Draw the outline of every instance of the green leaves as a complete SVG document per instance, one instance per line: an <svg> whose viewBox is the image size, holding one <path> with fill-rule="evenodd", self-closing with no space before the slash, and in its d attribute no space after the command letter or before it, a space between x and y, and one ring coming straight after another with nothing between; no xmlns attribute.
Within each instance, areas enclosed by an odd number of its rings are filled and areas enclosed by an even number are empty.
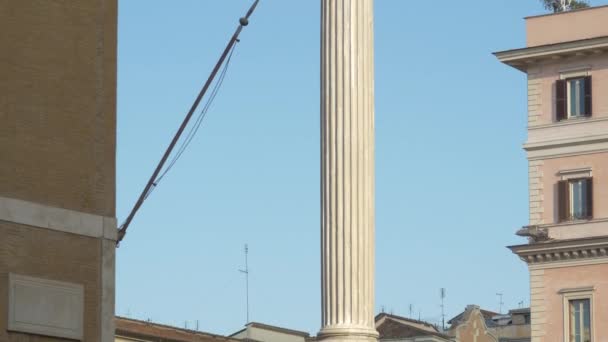
<svg viewBox="0 0 608 342"><path fill-rule="evenodd" d="M549 10L553 10L554 13L562 12L572 10L591 7L590 6L587 0L572 0L568 1L568 0L564 1L558 0L541 0L543 3L545 8ZM564 5L565 2L565 7Z"/></svg>

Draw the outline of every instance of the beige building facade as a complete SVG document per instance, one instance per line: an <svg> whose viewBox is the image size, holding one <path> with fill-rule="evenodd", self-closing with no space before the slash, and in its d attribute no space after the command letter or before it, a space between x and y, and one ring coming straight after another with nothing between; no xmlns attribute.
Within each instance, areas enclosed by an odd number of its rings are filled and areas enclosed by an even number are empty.
<svg viewBox="0 0 608 342"><path fill-rule="evenodd" d="M310 338L309 333L281 327L255 322L251 322L246 325L245 328L229 336L233 338L244 341L259 342L307 342Z"/></svg>
<svg viewBox="0 0 608 342"><path fill-rule="evenodd" d="M526 73L528 78L528 139L524 145L529 161L529 190L530 222L517 233L530 239L528 244L509 247L529 265L530 274L532 342L608 342L608 268L608 95L608 6L527 18L527 44L525 48L495 53L499 60Z"/></svg>
<svg viewBox="0 0 608 342"><path fill-rule="evenodd" d="M73 341L110 342L114 340L114 275L116 228L115 207L116 81L116 34L117 0L45 1L1 0L0 5L0 94L0 236L0 342L44 342Z"/></svg>

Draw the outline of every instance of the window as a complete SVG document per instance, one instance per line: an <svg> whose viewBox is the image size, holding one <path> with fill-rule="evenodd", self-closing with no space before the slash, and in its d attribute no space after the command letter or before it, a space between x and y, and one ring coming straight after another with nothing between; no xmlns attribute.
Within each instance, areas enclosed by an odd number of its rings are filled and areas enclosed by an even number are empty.
<svg viewBox="0 0 608 342"><path fill-rule="evenodd" d="M557 121L573 118L587 117L591 117L592 101L591 95L592 88L591 76L586 76L582 77L574 77L556 81L556 115Z"/></svg>
<svg viewBox="0 0 608 342"><path fill-rule="evenodd" d="M568 118L578 117L582 117L586 113L585 102L585 78L581 77L582 78L575 78L567 80L567 84L568 106Z"/></svg>
<svg viewBox="0 0 608 342"><path fill-rule="evenodd" d="M562 180L558 182L558 208L559 222L586 219L592 218L592 213L593 205L592 201L593 197L592 193L593 189L593 183L592 178L582 178Z"/></svg>
<svg viewBox="0 0 608 342"><path fill-rule="evenodd" d="M595 290L594 286L583 287L558 290L558 294L562 295L563 301L563 320L564 342L595 342L594 321L594 294Z"/></svg>
<svg viewBox="0 0 608 342"><path fill-rule="evenodd" d="M569 342L591 342L591 320L590 299L577 299L575 300L569 300Z"/></svg>

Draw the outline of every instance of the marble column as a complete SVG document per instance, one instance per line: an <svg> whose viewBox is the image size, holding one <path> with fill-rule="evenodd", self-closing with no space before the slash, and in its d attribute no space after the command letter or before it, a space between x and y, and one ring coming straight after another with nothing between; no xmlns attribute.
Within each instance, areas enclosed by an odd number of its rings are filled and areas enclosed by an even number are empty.
<svg viewBox="0 0 608 342"><path fill-rule="evenodd" d="M321 37L321 222L322 237L322 328L318 335L321 341L376 341L378 335L375 329L374 314L374 109L373 0L322 0Z"/></svg>

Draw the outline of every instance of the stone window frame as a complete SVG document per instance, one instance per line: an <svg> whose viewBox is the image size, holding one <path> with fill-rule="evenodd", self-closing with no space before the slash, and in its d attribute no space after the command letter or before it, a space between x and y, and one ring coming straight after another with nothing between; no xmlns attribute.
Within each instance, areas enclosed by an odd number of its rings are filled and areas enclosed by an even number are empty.
<svg viewBox="0 0 608 342"><path fill-rule="evenodd" d="M575 179L588 178L592 178L593 176L592 170L591 166L586 168L572 169L565 170L561 170L556 174L558 175L560 180L568 180Z"/></svg>
<svg viewBox="0 0 608 342"><path fill-rule="evenodd" d="M595 289L592 285L588 287L573 288L558 290L558 294L562 295L563 307L563 329L564 333L563 338L563 342L570 342L569 338L570 334L570 300L577 300L588 299L590 304L590 314L591 336L591 342L596 342L595 325L595 314L594 295Z"/></svg>
<svg viewBox="0 0 608 342"><path fill-rule="evenodd" d="M570 81L574 79L583 79L592 76L592 67L589 65L585 65L583 66L579 66L561 69L559 71L559 76L558 80L565 81L567 86L566 95L566 100L568 104L566 109L565 118L567 121L580 120L587 120L591 118L591 113L590 115L591 108L586 108L586 113L580 115L572 116L570 110L571 109L569 103L570 103L571 95ZM562 122L559 119L558 122Z"/></svg>

